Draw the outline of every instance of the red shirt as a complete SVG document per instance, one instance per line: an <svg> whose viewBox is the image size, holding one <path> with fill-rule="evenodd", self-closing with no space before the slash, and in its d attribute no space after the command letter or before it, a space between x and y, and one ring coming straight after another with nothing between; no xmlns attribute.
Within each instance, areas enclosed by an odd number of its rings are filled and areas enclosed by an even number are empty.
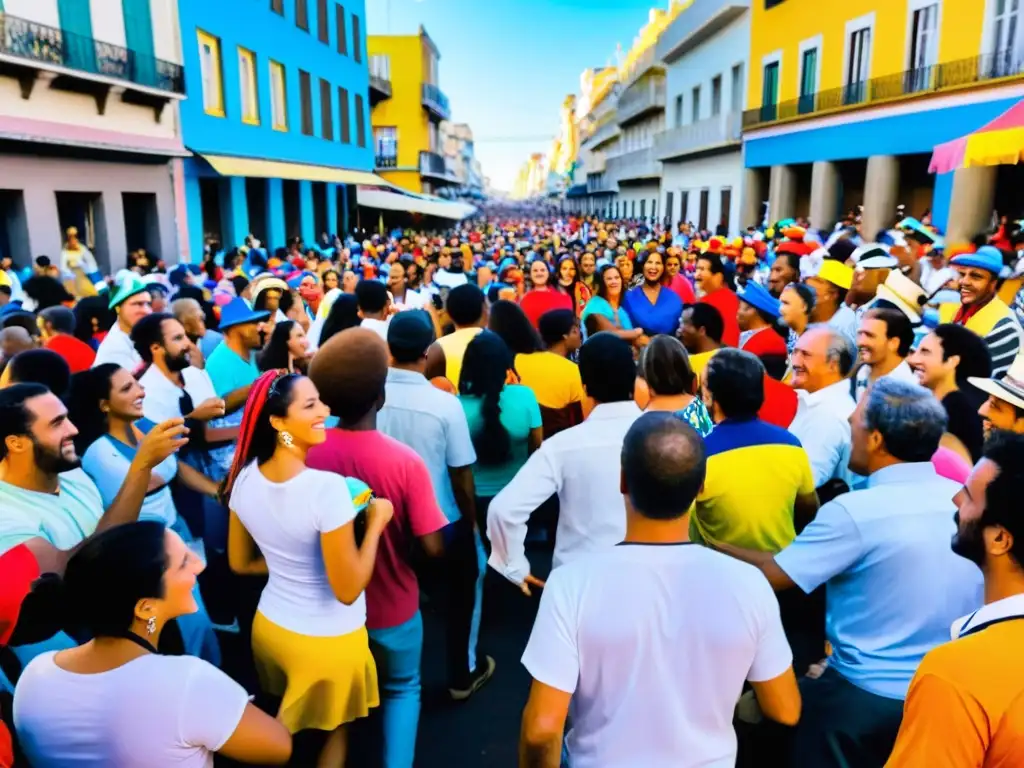
<svg viewBox="0 0 1024 768"><path fill-rule="evenodd" d="M519 302L521 307L535 329L539 327L539 320L542 315L549 311L560 309L574 310L574 303L571 297L560 291L553 289L545 290L531 290L522 297Z"/></svg>
<svg viewBox="0 0 1024 768"><path fill-rule="evenodd" d="M696 303L696 296L694 290L689 281L681 274L676 274L671 280L668 287L679 296L685 305L691 305Z"/></svg>
<svg viewBox="0 0 1024 768"><path fill-rule="evenodd" d="M325 443L311 448L307 455L306 466L360 479L370 487L376 496L390 501L394 507L394 517L388 524L381 539L372 578L366 590L367 629L383 629L397 626L410 620L420 608L418 582L410 561L413 539L438 531L448 523L437 502L428 469L421 458L411 448L377 431L356 431L329 429Z"/></svg>
<svg viewBox="0 0 1024 768"><path fill-rule="evenodd" d="M725 346L738 347L740 333L737 318L737 314L739 306L739 299L734 292L723 286L723 287L705 295L700 301L714 306L721 314L724 326L722 342Z"/></svg>
<svg viewBox="0 0 1024 768"><path fill-rule="evenodd" d="M795 417L798 406L798 398L795 390L765 374L764 379L764 388L765 400L758 414L759 419L787 430Z"/></svg>
<svg viewBox="0 0 1024 768"><path fill-rule="evenodd" d="M753 333L743 345L742 349L758 357L773 356L779 356L786 357L788 353L787 349L786 340L771 328L764 328Z"/></svg>
<svg viewBox="0 0 1024 768"><path fill-rule="evenodd" d="M41 574L35 557L25 544L21 544L9 550L0 557L0 646L6 645L16 626L22 603L29 592L32 584Z"/></svg>
<svg viewBox="0 0 1024 768"><path fill-rule="evenodd" d="M90 369L95 361L96 353L88 344L73 336L65 334L58 334L45 341L44 347L57 353L68 363L72 374L79 373Z"/></svg>

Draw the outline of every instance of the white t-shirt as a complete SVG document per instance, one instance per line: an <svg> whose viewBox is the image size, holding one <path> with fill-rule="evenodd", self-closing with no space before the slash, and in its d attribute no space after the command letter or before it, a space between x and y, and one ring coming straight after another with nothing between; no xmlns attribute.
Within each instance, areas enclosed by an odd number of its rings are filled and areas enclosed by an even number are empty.
<svg viewBox="0 0 1024 768"><path fill-rule="evenodd" d="M232 491L230 505L260 549L267 562L269 579L260 599L258 609L268 620L290 631L309 636L342 636L365 626L365 598L363 594L351 605L345 605L337 599L328 581L321 549L321 534L333 531L353 520L356 514L345 479L333 473L309 468L285 483L272 483L260 471L254 461L241 470Z"/></svg>
<svg viewBox="0 0 1024 768"><path fill-rule="evenodd" d="M114 363L133 373L143 362L141 357L135 349L129 334L123 332L117 322L110 329L98 348L92 368L103 364Z"/></svg>
<svg viewBox="0 0 1024 768"><path fill-rule="evenodd" d="M579 556L553 571L546 583L535 624L522 660L533 679L572 695L572 726L567 739L572 768L733 768L737 749L732 717L745 680L766 681L782 675L792 664L792 654L782 629L778 601L760 570L698 545L621 545Z"/></svg>
<svg viewBox="0 0 1024 768"><path fill-rule="evenodd" d="M191 399L194 407L198 407L201 403L216 396L212 381L207 371L190 366L182 371L184 390L166 377L163 372L154 366L150 366L139 381L146 391L143 403L143 411L146 418L158 425L166 420L186 416L181 411L181 398L186 391Z"/></svg>
<svg viewBox="0 0 1024 768"><path fill-rule="evenodd" d="M96 674L76 674L60 668L54 661L55 651L38 655L21 674L14 696L14 719L18 738L30 764L36 768L189 768L213 768L213 752L221 748L237 728L249 699L246 690L208 662L189 656L144 655L114 670Z"/></svg>
<svg viewBox="0 0 1024 768"><path fill-rule="evenodd" d="M361 321L361 327L366 328L375 332L387 343L387 337L389 325L389 320L386 321L373 318L366 318Z"/></svg>

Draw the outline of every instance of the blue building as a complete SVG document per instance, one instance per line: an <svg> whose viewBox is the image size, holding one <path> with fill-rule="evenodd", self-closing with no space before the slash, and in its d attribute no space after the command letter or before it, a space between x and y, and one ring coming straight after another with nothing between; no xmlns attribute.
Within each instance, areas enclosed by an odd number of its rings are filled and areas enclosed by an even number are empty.
<svg viewBox="0 0 1024 768"><path fill-rule="evenodd" d="M320 235L346 232L354 211L356 184L380 183L372 173L374 159L371 141L364 0L178 0L184 65L188 98L181 107L183 141L194 156L185 161L183 201L187 211L190 256L199 261L205 244L213 240L228 248L241 244L250 232L271 249L284 246L289 239L301 236L306 243L318 242Z"/></svg>

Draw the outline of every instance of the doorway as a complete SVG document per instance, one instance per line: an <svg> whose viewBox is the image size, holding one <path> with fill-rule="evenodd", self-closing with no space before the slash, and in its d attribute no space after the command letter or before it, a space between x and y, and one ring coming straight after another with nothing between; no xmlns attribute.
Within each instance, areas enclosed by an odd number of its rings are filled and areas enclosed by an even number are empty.
<svg viewBox="0 0 1024 768"><path fill-rule="evenodd" d="M23 268L31 262L32 258L28 236L28 225L24 202L24 196L22 190L6 190L0 189L0 257L7 257L11 258L16 268Z"/></svg>
<svg viewBox="0 0 1024 768"><path fill-rule="evenodd" d="M161 258L157 198L155 193L127 193L122 193L122 198L126 243L129 253L143 248L154 262Z"/></svg>
<svg viewBox="0 0 1024 768"><path fill-rule="evenodd" d="M211 247L211 252L217 252L223 243L222 217L220 193L220 178L201 178L199 181L202 225L204 244L215 243L216 247Z"/></svg>
<svg viewBox="0 0 1024 768"><path fill-rule="evenodd" d="M327 214L327 186L325 182L312 182L314 229L313 233L317 243L319 243L323 233L327 233L328 229ZM314 244L306 244L309 246Z"/></svg>
<svg viewBox="0 0 1024 768"><path fill-rule="evenodd" d="M55 195L57 204L61 244L66 241L66 230L73 226L77 228L79 241L91 251L101 271L109 274L111 269L105 218L103 212L102 194L98 192L66 192L56 191Z"/></svg>
<svg viewBox="0 0 1024 768"><path fill-rule="evenodd" d="M267 183L265 178L246 178L245 183L245 188L247 207L249 219L249 231L268 248L267 237Z"/></svg>
<svg viewBox="0 0 1024 768"><path fill-rule="evenodd" d="M302 238L301 210L299 182L295 180L282 180L282 191L285 222L285 231L286 239L290 242L293 238ZM273 244L274 248L288 245L288 241L283 244Z"/></svg>

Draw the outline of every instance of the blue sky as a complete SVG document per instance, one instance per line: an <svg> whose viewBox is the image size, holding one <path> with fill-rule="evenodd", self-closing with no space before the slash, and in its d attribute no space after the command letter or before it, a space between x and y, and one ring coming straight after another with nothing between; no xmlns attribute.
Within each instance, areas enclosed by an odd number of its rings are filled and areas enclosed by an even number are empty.
<svg viewBox="0 0 1024 768"><path fill-rule="evenodd" d="M660 0L367 0L367 27L370 34L412 34L421 23L440 49L440 88L450 97L453 121L469 123L477 139L476 152L485 172L498 189L511 189L517 170L532 152L548 152L557 129L559 106L566 95L579 91L579 75L585 68L603 66L613 59L617 42L627 51L636 33L646 22L650 7L668 5Z"/></svg>

